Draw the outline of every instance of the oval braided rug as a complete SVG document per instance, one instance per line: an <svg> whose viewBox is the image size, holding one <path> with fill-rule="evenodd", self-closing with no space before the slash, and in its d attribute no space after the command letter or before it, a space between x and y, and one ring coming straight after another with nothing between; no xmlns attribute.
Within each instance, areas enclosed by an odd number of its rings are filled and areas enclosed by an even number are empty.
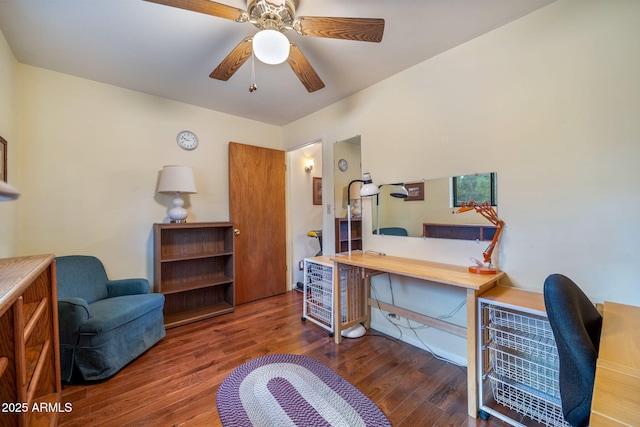
<svg viewBox="0 0 640 427"><path fill-rule="evenodd" d="M389 422L380 409L367 397L356 388L325 365L309 357L291 354L274 354L256 358L236 368L222 383L217 394L217 407L223 426L258 426L271 427L300 426L308 427L335 426L355 427L360 426L390 426Z"/></svg>

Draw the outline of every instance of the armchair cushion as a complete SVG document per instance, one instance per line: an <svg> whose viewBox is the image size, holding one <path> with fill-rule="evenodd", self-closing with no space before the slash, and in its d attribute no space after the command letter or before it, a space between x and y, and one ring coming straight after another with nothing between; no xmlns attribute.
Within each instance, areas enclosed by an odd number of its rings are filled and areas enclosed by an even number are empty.
<svg viewBox="0 0 640 427"><path fill-rule="evenodd" d="M133 279L110 280L106 282L107 290L109 298L127 295L147 294L151 291L147 279L135 278Z"/></svg>
<svg viewBox="0 0 640 427"><path fill-rule="evenodd" d="M76 297L84 299L89 304L95 301L103 299L108 297L108 292L106 286L108 280L106 272L101 261L94 257L88 256L67 256L56 258L56 264L58 288L58 298L67 298Z"/></svg>
<svg viewBox="0 0 640 427"><path fill-rule="evenodd" d="M86 256L68 256L56 258L59 303L58 307L62 380L69 382L77 375L86 380L96 380L108 378L143 353L166 335L163 316L164 295L151 293L148 281L144 279L109 280L102 264L97 258Z"/></svg>
<svg viewBox="0 0 640 427"><path fill-rule="evenodd" d="M90 313L90 317L80 324L79 334L100 334L109 332L117 328L122 325L135 321L151 311L163 308L164 298L163 294L145 294L143 295L129 295L109 298L95 302L89 306Z"/></svg>

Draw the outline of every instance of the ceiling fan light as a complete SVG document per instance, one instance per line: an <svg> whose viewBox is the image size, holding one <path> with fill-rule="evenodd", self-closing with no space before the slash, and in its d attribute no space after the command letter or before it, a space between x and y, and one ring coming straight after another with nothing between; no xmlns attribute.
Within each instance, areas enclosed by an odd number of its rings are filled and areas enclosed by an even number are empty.
<svg viewBox="0 0 640 427"><path fill-rule="evenodd" d="M258 32L253 38L253 52L255 55L261 62L272 65L279 64L287 60L289 55L290 45L289 41L285 35L279 31L270 29L266 29Z"/></svg>

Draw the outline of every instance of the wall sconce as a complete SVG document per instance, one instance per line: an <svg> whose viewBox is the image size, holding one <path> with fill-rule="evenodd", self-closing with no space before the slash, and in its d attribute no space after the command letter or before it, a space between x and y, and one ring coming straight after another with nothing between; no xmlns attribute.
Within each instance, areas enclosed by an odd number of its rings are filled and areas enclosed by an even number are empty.
<svg viewBox="0 0 640 427"><path fill-rule="evenodd" d="M164 166L161 174L157 192L162 193L175 193L176 195L173 201L173 207L168 210L168 215L172 223L182 223L186 222L187 215L187 211L183 208L184 202L181 197L181 193L197 193L193 171L192 167L186 166L179 166L171 165L169 166Z"/></svg>
<svg viewBox="0 0 640 427"><path fill-rule="evenodd" d="M306 173L310 173L313 169L314 165L314 160L312 159L307 159L305 162L305 164L304 169Z"/></svg>

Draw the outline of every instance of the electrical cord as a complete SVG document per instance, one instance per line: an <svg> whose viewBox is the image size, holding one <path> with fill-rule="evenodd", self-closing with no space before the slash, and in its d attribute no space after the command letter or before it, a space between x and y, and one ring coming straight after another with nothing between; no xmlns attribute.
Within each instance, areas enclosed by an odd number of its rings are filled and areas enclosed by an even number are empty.
<svg viewBox="0 0 640 427"><path fill-rule="evenodd" d="M417 332L418 330L422 330L432 328L431 326L420 324L420 326L411 326L411 319L407 319L407 325L395 322L388 316L389 312L387 312L380 307L378 295L375 287L371 286L375 299L378 302L377 307L384 316L387 321L397 329L400 335L396 340L400 340L403 336L403 332L402 329L407 329L412 331L418 340L431 355L438 360L450 363L458 367L465 367L465 366L447 358L439 355L428 345L421 339ZM448 313L435 318L441 320L450 318L457 314L466 304L466 299L464 299L453 309ZM393 282L390 274L387 274L391 293L391 301L392 305L395 305L395 299L393 289Z"/></svg>

